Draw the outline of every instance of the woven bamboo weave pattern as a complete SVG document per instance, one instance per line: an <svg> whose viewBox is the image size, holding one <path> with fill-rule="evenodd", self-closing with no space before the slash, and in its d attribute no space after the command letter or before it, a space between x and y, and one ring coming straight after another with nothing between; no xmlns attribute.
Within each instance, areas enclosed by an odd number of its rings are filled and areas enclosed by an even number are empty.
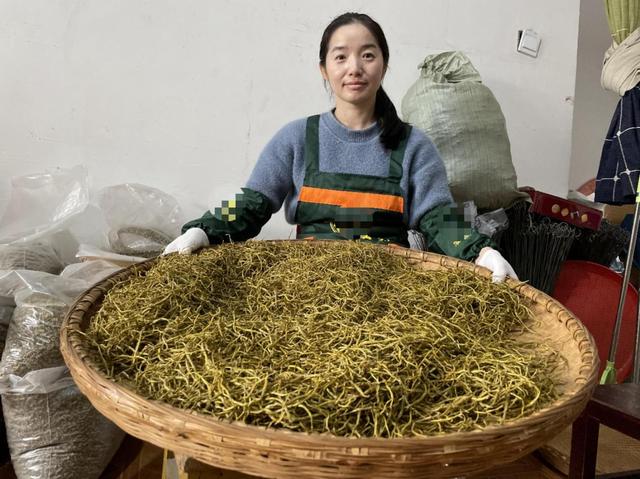
<svg viewBox="0 0 640 479"><path fill-rule="evenodd" d="M84 336L79 333L86 328L105 294L111 287L131 274L131 270L124 270L108 278L82 295L71 309L62 330L61 349L75 380L97 409L130 434L162 447L215 466L264 477L295 478L305 477L326 478L388 477L397 478L456 477L488 469L497 464L513 461L537 448L573 421L585 406L595 386L598 363L594 342L582 324L558 303L546 295L528 286L514 282L508 283L532 302L531 309L542 325L534 329L531 339L550 344L562 353L567 361L565 376L559 390L560 398L549 406L529 416L497 426L466 433L455 433L423 438L401 438L385 439L337 437L325 434L308 434L263 428L225 421L172 407L162 403L148 400L104 377L90 360ZM488 271L463 261L397 247L388 247L389 252L403 256L416 267L429 269L466 268L485 276L489 275ZM152 260L131 268L150 268Z"/></svg>

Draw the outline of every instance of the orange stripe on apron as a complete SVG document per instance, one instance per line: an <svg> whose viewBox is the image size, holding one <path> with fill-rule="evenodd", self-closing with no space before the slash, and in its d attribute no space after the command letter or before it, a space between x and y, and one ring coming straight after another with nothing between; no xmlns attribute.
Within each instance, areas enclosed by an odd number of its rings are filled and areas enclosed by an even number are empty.
<svg viewBox="0 0 640 479"><path fill-rule="evenodd" d="M371 208L396 212L403 213L403 198L399 196L384 194L324 189L315 187L303 186L300 192L299 201L310 203L333 205L348 208Z"/></svg>

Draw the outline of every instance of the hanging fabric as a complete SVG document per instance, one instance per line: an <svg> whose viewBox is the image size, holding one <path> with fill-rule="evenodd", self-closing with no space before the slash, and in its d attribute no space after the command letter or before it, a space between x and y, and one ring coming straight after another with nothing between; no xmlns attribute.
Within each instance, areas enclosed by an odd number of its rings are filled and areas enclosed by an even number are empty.
<svg viewBox="0 0 640 479"><path fill-rule="evenodd" d="M623 96L619 101L608 130L604 143L595 188L595 201L610 204L635 204L636 190L640 168L640 86L636 85Z"/></svg>
<svg viewBox="0 0 640 479"><path fill-rule="evenodd" d="M605 0L605 8L610 31L615 44L619 44L623 42L628 35L640 26L640 0Z"/></svg>
<svg viewBox="0 0 640 479"><path fill-rule="evenodd" d="M605 54L601 77L601 84L604 89L614 92L621 96L640 82L640 27L631 33L622 43L612 45Z"/></svg>

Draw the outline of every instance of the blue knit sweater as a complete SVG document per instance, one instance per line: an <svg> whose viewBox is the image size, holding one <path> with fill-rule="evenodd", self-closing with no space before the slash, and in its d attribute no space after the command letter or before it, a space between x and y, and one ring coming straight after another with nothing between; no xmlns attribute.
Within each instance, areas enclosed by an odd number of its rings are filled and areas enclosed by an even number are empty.
<svg viewBox="0 0 640 479"><path fill-rule="evenodd" d="M306 123L306 117L292 122L283 127L264 148L245 187L261 192L270 200L274 213L285 204L285 217L289 223L294 224L299 195L304 179L304 154ZM331 111L321 114L319 130L319 163L321 171L332 173L346 173L388 177L389 153L380 142L381 127L375 124L363 130L351 130L339 123ZM403 161L403 176L401 182L405 208L405 222L409 228L415 229L423 215L437 206L452 203L452 199L448 186L445 168L436 148L426 135L414 127L408 140Z"/></svg>

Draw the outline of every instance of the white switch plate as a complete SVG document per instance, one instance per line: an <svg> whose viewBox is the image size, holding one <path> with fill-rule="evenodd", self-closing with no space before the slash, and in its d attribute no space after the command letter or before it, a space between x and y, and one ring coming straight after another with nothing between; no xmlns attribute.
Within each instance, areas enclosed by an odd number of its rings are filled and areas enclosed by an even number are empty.
<svg viewBox="0 0 640 479"><path fill-rule="evenodd" d="M517 48L518 52L534 57L537 57L540 46L541 40L540 36L534 31L529 29L525 29L522 34Z"/></svg>

